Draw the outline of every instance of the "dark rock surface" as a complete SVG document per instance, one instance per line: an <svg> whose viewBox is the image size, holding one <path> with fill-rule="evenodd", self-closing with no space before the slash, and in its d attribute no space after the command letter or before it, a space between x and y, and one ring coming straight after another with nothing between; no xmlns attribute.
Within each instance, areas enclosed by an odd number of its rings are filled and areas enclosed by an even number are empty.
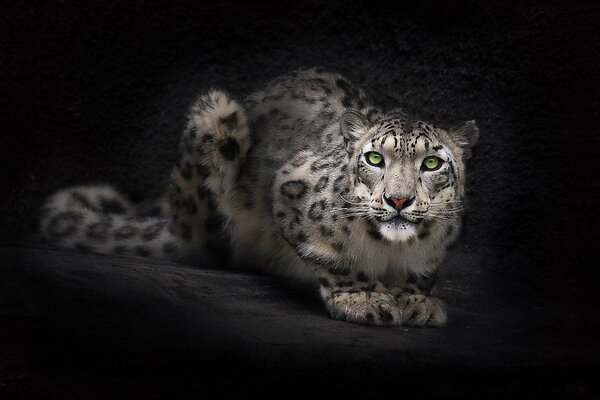
<svg viewBox="0 0 600 400"><path fill-rule="evenodd" d="M311 375L330 383L327 374L392 382L430 393L552 393L588 397L594 382L587 375L598 351L591 338L597 332L600 270L597 263L598 189L597 169L599 89L600 7L594 2L425 1L377 3L366 1L239 2L163 1L56 1L8 1L0 3L0 148L2 152L0 203L0 240L6 244L2 256L0 328L5 364L0 366L0 388L13 387L26 398L41 398L44 389L60 398L61 384L70 390L65 396L119 398L167 396L170 387L180 398L203 392L194 379L202 353L212 360L220 354L240 372L246 367L259 375L291 378L299 370L308 389ZM401 107L415 116L443 125L466 119L477 119L482 138L469 165L469 209L460 244L443 269L437 288L456 310L451 326L443 330L375 330L329 322L316 302L299 291L270 279L166 267L160 263L26 248L23 241L35 230L36 213L44 198L62 185L109 181L136 201L158 195L175 156L186 109L198 94L211 87L225 88L239 99L274 77L297 67L321 65L344 74L361 86L384 107ZM195 305L203 284L212 295L209 305ZM206 319L217 311L228 311L227 324ZM22 311L46 302L50 303L29 316ZM418 374L408 367L410 360L421 366ZM233 388L214 378L214 388ZM177 373L190 379L178 387ZM114 271L129 266L124 277ZM198 306L206 316L192 312ZM150 313L153 304L160 312Z"/></svg>
<svg viewBox="0 0 600 400"><path fill-rule="evenodd" d="M298 393L323 384L326 391L336 388L354 393L382 393L394 388L412 395L498 396L531 393L536 395L588 397L599 392L592 374L599 365L600 349L597 345L598 325L585 324L569 315L548 315L548 310L527 304L483 308L453 304L449 326L442 329L372 328L331 320L317 300L315 288L302 290L276 279L228 271L201 269L170 263L108 255L95 255L50 249L29 247L17 249L0 247L0 313L3 323L0 340L0 393L30 395L33 388L51 397L86 395L90 398L171 398L195 393L212 395L259 389L276 384L293 385ZM104 386L90 390L88 384Z"/></svg>

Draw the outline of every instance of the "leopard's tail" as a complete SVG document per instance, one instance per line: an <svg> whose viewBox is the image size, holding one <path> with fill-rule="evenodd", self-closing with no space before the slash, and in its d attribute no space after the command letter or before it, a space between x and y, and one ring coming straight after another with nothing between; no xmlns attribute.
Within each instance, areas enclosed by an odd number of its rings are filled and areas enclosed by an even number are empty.
<svg viewBox="0 0 600 400"><path fill-rule="evenodd" d="M136 207L112 187L103 185L73 187L60 190L50 197L42 208L40 229L43 236L50 242L60 246L99 253L131 254L171 259L177 259L182 250L177 238L170 229L170 220L167 203L159 201L151 206L147 204L141 207Z"/></svg>

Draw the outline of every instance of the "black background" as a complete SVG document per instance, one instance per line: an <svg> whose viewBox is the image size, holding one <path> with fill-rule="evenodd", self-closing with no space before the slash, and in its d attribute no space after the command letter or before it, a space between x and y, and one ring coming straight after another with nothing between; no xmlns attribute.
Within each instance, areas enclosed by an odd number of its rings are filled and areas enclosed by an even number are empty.
<svg viewBox="0 0 600 400"><path fill-rule="evenodd" d="M464 253L476 254L479 262L460 272L458 282L489 303L536 303L573 315L583 324L598 320L595 305L599 299L597 262L598 188L599 32L600 8L592 2L518 2L428 1L378 3L370 1L232 2L113 1L91 2L57 1L2 2L0 6L0 115L3 187L0 193L2 241L9 244L24 241L35 229L36 213L44 198L63 185L108 181L135 200L159 195L171 164L176 160L177 143L187 107L199 93L212 87L223 88L240 99L277 75L301 67L320 65L348 76L384 107L401 107L414 116L443 125L462 120L477 119L482 137L468 168L469 209L460 247Z"/></svg>

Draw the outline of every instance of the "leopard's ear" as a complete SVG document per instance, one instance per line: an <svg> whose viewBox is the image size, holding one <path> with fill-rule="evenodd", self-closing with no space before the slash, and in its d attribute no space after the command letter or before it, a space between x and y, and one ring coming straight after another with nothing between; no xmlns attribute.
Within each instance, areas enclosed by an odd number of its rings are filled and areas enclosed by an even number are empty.
<svg viewBox="0 0 600 400"><path fill-rule="evenodd" d="M479 130L474 120L470 120L455 125L448 129L448 133L452 141L458 146L462 149L464 159L467 159L471 157L471 148L475 146L479 138Z"/></svg>
<svg viewBox="0 0 600 400"><path fill-rule="evenodd" d="M361 113L355 110L349 109L342 113L340 120L340 126L341 132L344 137L346 142L353 142L357 140L365 134L368 128L368 121L366 117Z"/></svg>

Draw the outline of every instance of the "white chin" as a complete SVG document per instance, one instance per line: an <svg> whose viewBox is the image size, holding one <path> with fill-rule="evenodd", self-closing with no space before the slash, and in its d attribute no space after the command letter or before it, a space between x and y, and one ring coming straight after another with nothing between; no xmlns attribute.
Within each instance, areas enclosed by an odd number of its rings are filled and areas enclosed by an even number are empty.
<svg viewBox="0 0 600 400"><path fill-rule="evenodd" d="M411 223L404 221L393 220L381 222L379 228L380 232L385 239L391 242L405 242L414 237L416 237L417 233L415 226Z"/></svg>

